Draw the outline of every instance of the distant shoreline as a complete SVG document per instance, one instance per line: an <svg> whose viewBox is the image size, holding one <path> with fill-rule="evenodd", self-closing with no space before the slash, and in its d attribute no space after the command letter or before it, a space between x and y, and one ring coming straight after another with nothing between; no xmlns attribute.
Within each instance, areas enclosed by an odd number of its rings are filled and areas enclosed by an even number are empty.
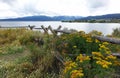
<svg viewBox="0 0 120 78"><path fill-rule="evenodd" d="M76 23L120 23L120 19L108 20L101 19L99 20L73 20L65 21L61 21L63 22Z"/></svg>

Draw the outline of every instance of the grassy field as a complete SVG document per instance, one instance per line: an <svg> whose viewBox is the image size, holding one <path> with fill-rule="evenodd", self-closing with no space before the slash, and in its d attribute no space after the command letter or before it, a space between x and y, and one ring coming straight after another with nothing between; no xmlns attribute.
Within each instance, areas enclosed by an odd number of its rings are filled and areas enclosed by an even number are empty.
<svg viewBox="0 0 120 78"><path fill-rule="evenodd" d="M102 35L102 33L100 32L94 31L86 34L84 31L77 32L72 34L62 34L58 37L55 37L52 35L43 34L43 33L26 29L0 29L0 78L106 78L104 77L111 78L119 78L120 61L114 56L110 55L111 52L120 52L120 45L110 44L106 42L101 42L98 40L91 37L91 35ZM115 29L117 30L114 30L112 35L108 35L111 37L115 37L119 38L120 36L116 34L120 34L120 33L119 29ZM53 52L59 52L60 55L62 55L62 59L66 62L63 63L55 57L55 53ZM86 54L87 55L82 55L82 54Z"/></svg>

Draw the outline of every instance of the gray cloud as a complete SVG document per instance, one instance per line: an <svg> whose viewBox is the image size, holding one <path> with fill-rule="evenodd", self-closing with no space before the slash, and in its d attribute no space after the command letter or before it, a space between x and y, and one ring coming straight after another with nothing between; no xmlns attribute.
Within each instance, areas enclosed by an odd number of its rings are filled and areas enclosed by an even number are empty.
<svg viewBox="0 0 120 78"><path fill-rule="evenodd" d="M21 15L57 15L57 14L52 12L46 11L41 10L40 8L38 9L34 7L25 6L25 7L15 11Z"/></svg>
<svg viewBox="0 0 120 78"><path fill-rule="evenodd" d="M46 12L44 11L39 7L40 8L36 7L37 2L33 1L35 2L28 2L21 6L22 7L13 8L12 10L18 14L22 16L35 15L48 15L49 12ZM14 7L15 7L15 6L14 5Z"/></svg>
<svg viewBox="0 0 120 78"><path fill-rule="evenodd" d="M38 15L51 15L49 16L56 15L81 15L85 16L92 15L96 15L112 12L120 12L116 7L119 7L119 4L120 0L112 1L114 0L75 0L76 1L72 0L51 0L53 1L49 0L0 0L0 8L1 6L0 11L1 11L0 16L17 16L15 17L20 16L21 18L21 16ZM111 3L110 1L111 1L113 2ZM114 5L116 6L113 6ZM3 7L4 6L6 7ZM111 8L112 7L114 8Z"/></svg>
<svg viewBox="0 0 120 78"><path fill-rule="evenodd" d="M24 5L24 8L21 8L21 12L25 14L38 15L42 13L42 12L35 7L34 6L36 5L31 5L33 4L29 5Z"/></svg>
<svg viewBox="0 0 120 78"><path fill-rule="evenodd" d="M0 2L7 3L5 4L9 5L11 11L12 11L16 13L20 16L24 15L22 16L32 15L36 15L45 14L45 12L44 12L39 9L38 9L35 7L37 3L37 0L34 1L30 0L30 1L23 4L24 5L19 5L18 1L17 3L18 0L0 0ZM22 0L21 1L22 3ZM31 3L31 1L32 1L32 2Z"/></svg>
<svg viewBox="0 0 120 78"><path fill-rule="evenodd" d="M110 0L86 0L87 2L87 6L88 6L90 11L94 11L100 8L102 8L108 5L108 4Z"/></svg>
<svg viewBox="0 0 120 78"><path fill-rule="evenodd" d="M9 5L13 5L14 2L16 2L16 0L0 0L0 1L5 3Z"/></svg>

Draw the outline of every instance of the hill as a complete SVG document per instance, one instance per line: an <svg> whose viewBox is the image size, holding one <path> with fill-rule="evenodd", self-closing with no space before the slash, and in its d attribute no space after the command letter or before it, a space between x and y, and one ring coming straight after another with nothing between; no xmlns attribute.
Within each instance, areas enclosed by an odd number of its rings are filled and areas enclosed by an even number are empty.
<svg viewBox="0 0 120 78"><path fill-rule="evenodd" d="M104 15L94 16L83 17L85 18L81 18L78 20L93 20L104 19L108 20L106 19L120 19L120 14L108 14Z"/></svg>
<svg viewBox="0 0 120 78"><path fill-rule="evenodd" d="M106 21L104 22L108 21L106 22L111 22L111 20L114 21L118 21L118 18L120 21L120 14L118 13L115 14L110 14L95 16L90 16L86 17L78 16L55 16L51 17L49 16L45 16L39 15L41 16L32 16L22 17L14 18L4 19L0 19L0 21L68 21L72 22L76 21L81 22L89 22L89 20L95 20L95 23L97 19L98 23L100 19L100 23L102 20L102 22Z"/></svg>
<svg viewBox="0 0 120 78"><path fill-rule="evenodd" d="M0 21L56 21L69 20L73 20L83 18L80 16L56 16L52 17L48 16L28 16L26 17L14 18L4 19L0 19Z"/></svg>

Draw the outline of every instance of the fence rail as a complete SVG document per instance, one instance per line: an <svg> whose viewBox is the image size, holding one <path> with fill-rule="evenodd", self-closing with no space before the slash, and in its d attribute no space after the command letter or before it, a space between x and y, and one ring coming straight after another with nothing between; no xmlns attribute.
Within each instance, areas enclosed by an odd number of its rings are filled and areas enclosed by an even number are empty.
<svg viewBox="0 0 120 78"><path fill-rule="evenodd" d="M57 33L60 33L71 34L71 32L63 30L61 30L62 26L60 26L56 29L52 29L52 27L50 26L46 27L45 28L42 24L40 28L35 28L34 24L33 26L27 25L29 26L14 26L10 27L6 26L7 27L3 26L0 26L0 28L29 28L31 30L35 29L39 30L43 30L45 34L49 34L48 30L50 30L53 35L56 36L57 36ZM102 36L91 36L94 38L104 42L108 42L113 44L117 44L120 45L120 39L113 38ZM117 56L119 59L120 57L120 53L112 53L112 55ZM57 56L56 55L56 57L57 57ZM59 57L58 56L58 58L59 58Z"/></svg>
<svg viewBox="0 0 120 78"><path fill-rule="evenodd" d="M28 28L32 30L35 26L33 25L34 26L27 25L29 26L0 26L0 30L2 27L3 29L14 28Z"/></svg>

